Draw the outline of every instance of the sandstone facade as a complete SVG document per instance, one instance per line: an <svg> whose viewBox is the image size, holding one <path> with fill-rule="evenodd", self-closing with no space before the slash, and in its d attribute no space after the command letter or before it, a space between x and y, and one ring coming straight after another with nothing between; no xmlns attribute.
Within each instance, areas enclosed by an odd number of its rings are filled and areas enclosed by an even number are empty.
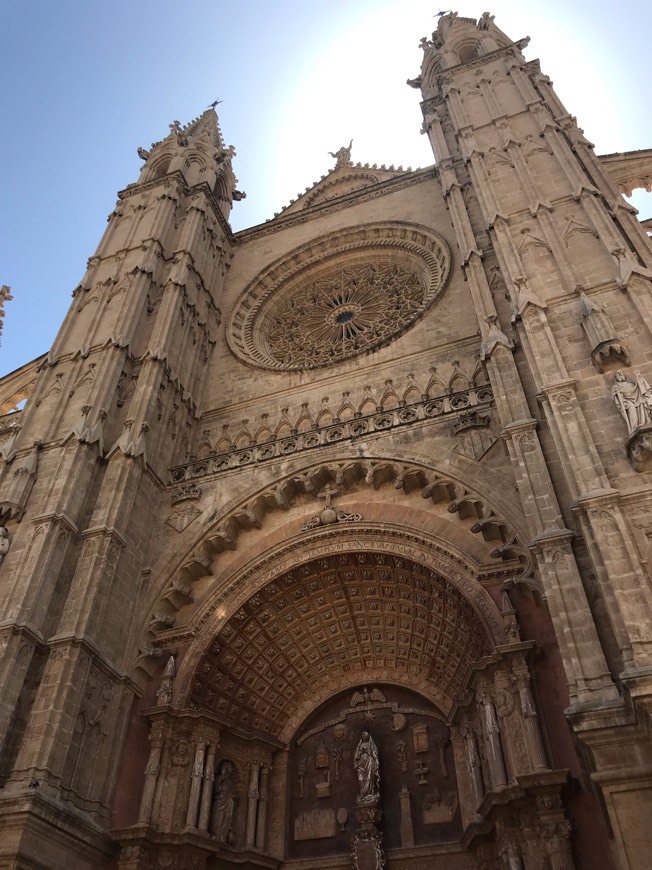
<svg viewBox="0 0 652 870"><path fill-rule="evenodd" d="M142 176L123 191L51 351L1 381L0 588L0 868L382 868L646 870L652 821L652 600L648 559L652 529L652 251L646 232L620 194L650 179L651 153L598 157L544 75L486 14L478 21L446 12L422 48L422 121L437 163L417 172L357 165L344 145L330 174L272 220L234 235L227 223L237 181L213 109L143 152Z"/></svg>

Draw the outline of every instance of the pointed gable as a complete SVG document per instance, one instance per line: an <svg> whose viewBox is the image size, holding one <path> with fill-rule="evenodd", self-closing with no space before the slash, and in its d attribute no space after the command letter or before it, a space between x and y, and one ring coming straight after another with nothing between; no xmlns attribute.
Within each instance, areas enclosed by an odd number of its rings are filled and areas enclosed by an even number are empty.
<svg viewBox="0 0 652 870"><path fill-rule="evenodd" d="M399 168L357 163L353 164L350 159L351 144L347 147L342 147L336 152L329 152L336 160L336 166L292 201L279 214L283 216L301 211L370 187L413 171L409 166L406 171L401 165Z"/></svg>

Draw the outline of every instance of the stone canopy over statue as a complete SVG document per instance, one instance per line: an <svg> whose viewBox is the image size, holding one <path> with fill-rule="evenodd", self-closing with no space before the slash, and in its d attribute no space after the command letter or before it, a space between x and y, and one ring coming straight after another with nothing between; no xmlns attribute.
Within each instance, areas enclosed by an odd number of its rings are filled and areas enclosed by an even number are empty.
<svg viewBox="0 0 652 870"><path fill-rule="evenodd" d="M380 796L380 787L379 758L377 746L368 732L363 731L354 755L354 765L357 776L359 792L357 800L358 805L378 803Z"/></svg>

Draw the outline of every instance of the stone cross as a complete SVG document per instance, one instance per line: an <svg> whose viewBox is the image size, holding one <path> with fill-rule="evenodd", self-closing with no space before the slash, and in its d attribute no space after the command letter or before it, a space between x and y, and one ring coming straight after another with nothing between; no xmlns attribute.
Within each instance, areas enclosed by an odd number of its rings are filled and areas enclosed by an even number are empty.
<svg viewBox="0 0 652 870"><path fill-rule="evenodd" d="M337 495L339 491L336 487L331 487L329 482L322 490L318 495L319 498L325 498L325 507L330 509L331 505L331 497Z"/></svg>

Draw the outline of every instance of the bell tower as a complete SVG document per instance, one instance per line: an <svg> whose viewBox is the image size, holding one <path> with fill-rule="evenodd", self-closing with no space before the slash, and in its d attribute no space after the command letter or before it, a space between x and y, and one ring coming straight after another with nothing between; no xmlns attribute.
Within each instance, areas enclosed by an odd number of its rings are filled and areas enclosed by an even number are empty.
<svg viewBox="0 0 652 870"><path fill-rule="evenodd" d="M8 541L2 561L0 649L0 840L12 855L45 867L54 849L59 860L74 867L83 853L91 866L101 866L112 850L107 831L116 767L134 693L127 650L147 607L149 570L146 559L167 467L187 458L196 423L206 363L217 338L223 282L230 263L232 236L227 222L233 200L240 198L231 164L234 151L224 145L215 112L210 109L184 128L175 120L166 138L138 154L145 161L138 181L121 192L101 242L73 296L72 305L50 352L43 360L31 398L13 439L4 448L0 482L2 522Z"/></svg>
<svg viewBox="0 0 652 870"><path fill-rule="evenodd" d="M644 866L631 861L652 816L640 816L652 795L646 771L652 759L648 717L651 709L652 603L649 574L634 538L637 513L649 498L648 425L631 430L629 440L611 398L628 379L634 396L634 378L617 371L623 366L645 369L652 325L652 250L632 208L623 200L578 124L561 103L538 61L526 62L521 51L529 40L511 41L486 12L478 21L446 12L431 39L422 39L423 59L420 78L408 83L422 90L423 130L430 139L483 340L482 351L494 390L504 440L513 464L520 505L529 525L530 546L545 593L565 669L571 701L566 717L593 757L595 782L601 785L624 867Z"/></svg>

